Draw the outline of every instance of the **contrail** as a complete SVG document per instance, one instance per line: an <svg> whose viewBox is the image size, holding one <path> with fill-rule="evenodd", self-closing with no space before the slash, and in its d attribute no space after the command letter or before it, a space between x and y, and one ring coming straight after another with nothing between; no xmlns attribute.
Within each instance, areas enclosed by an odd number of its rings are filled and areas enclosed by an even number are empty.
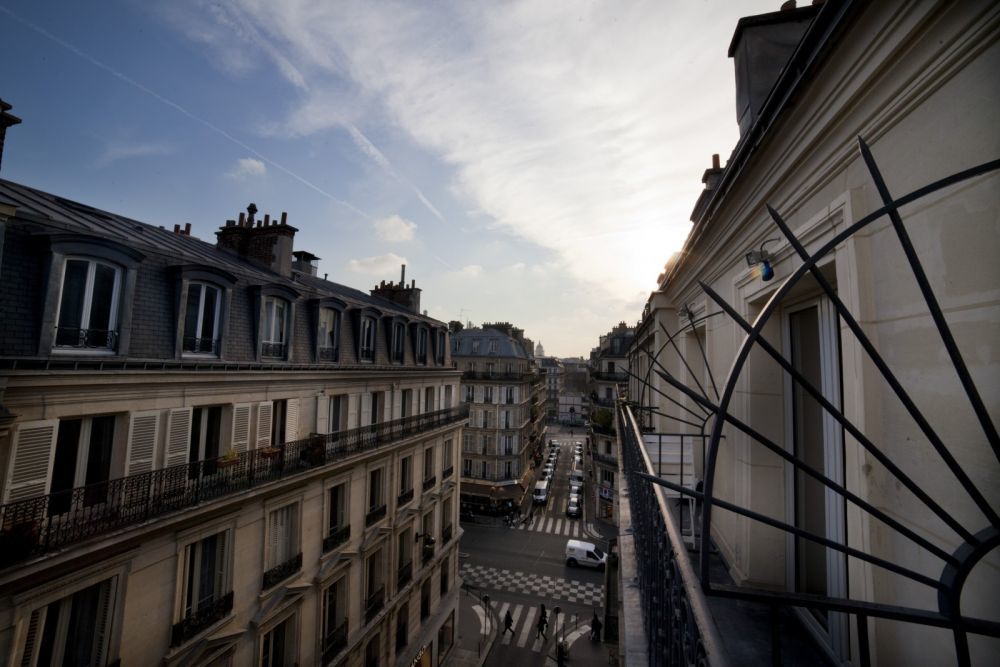
<svg viewBox="0 0 1000 667"><path fill-rule="evenodd" d="M226 139L323 196L370 221L374 218L350 203L336 197L305 178L269 158L223 129L189 111L171 100L86 53L73 45L14 13L1 5L0 10L15 20L126 83L145 93L189 118L205 126Z"/></svg>

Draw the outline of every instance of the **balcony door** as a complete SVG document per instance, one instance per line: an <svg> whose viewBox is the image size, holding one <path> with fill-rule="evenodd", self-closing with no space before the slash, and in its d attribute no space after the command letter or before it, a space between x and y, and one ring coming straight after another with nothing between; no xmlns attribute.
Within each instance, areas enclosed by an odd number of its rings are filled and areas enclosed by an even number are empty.
<svg viewBox="0 0 1000 667"><path fill-rule="evenodd" d="M785 354L795 369L833 405L839 407L841 403L841 361L836 313L827 299L823 298L802 303L784 312ZM838 483L843 483L844 467L842 426L800 385L786 375L786 443L798 459ZM786 469L786 498L787 520L798 528L840 543L845 541L844 499L800 470L789 465ZM846 564L843 554L806 539L790 535L787 542L788 556L787 585L791 591L829 597L846 597ZM847 617L840 613L803 610L805 623L841 662L849 659Z"/></svg>

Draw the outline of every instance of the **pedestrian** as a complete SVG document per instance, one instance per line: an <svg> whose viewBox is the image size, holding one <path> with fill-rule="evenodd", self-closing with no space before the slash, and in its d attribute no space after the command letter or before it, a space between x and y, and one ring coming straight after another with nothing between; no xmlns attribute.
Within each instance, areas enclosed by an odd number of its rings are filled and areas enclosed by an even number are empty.
<svg viewBox="0 0 1000 667"><path fill-rule="evenodd" d="M547 640L547 634L546 636L545 631L547 624L547 619L544 614L540 616L536 626L536 640L540 635Z"/></svg>
<svg viewBox="0 0 1000 667"><path fill-rule="evenodd" d="M591 625L591 637L592 641L601 642L601 631L603 626L595 610Z"/></svg>
<svg viewBox="0 0 1000 667"><path fill-rule="evenodd" d="M504 635L508 630L513 635L515 634L512 628L513 623L513 619L511 614L509 610L505 613L504 624Z"/></svg>

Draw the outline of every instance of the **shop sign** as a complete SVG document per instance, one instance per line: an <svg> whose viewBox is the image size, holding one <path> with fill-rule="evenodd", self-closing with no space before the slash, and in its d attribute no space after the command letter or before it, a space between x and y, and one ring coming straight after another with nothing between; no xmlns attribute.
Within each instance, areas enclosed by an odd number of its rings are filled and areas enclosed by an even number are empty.
<svg viewBox="0 0 1000 667"><path fill-rule="evenodd" d="M599 489L600 498L610 501L614 501L614 488L601 486Z"/></svg>
<svg viewBox="0 0 1000 667"><path fill-rule="evenodd" d="M422 647L410 663L410 667L431 667L431 645L429 644Z"/></svg>

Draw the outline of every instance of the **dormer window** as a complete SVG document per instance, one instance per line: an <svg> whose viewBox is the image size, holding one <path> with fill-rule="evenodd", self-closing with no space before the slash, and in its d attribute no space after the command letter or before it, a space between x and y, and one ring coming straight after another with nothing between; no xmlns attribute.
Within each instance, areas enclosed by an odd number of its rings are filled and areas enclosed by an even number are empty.
<svg viewBox="0 0 1000 667"><path fill-rule="evenodd" d="M185 354L201 354L219 356L221 338L220 334L221 290L217 287L202 283L190 283L188 287L183 336L182 349Z"/></svg>
<svg viewBox="0 0 1000 667"><path fill-rule="evenodd" d="M445 360L445 354L446 336L443 331L438 331L436 334L435 359L435 363L439 365L443 365Z"/></svg>
<svg viewBox="0 0 1000 667"><path fill-rule="evenodd" d="M375 352L375 342L376 318L369 316L363 316L360 323L359 342L359 356L361 361L370 362L374 362Z"/></svg>
<svg viewBox="0 0 1000 667"><path fill-rule="evenodd" d="M417 352L416 356L417 358L417 363L422 364L427 364L428 333L428 329L422 327L418 329Z"/></svg>
<svg viewBox="0 0 1000 667"><path fill-rule="evenodd" d="M404 323L400 322L395 322L392 326L391 355L391 361L395 363L402 363L404 359L405 327Z"/></svg>
<svg viewBox="0 0 1000 667"><path fill-rule="evenodd" d="M284 358L286 354L289 304L282 298L273 296L265 296L263 306L263 324L261 344L261 357Z"/></svg>
<svg viewBox="0 0 1000 667"><path fill-rule="evenodd" d="M489 353L492 354L496 354L497 352L497 343L496 339L491 339L489 342Z"/></svg>
<svg viewBox="0 0 1000 667"><path fill-rule="evenodd" d="M319 311L318 352L320 361L339 361L340 334L341 321L339 311L329 307L321 307Z"/></svg>
<svg viewBox="0 0 1000 667"><path fill-rule="evenodd" d="M478 339L473 339L472 342L472 354L478 354L479 352L480 344L480 340Z"/></svg>
<svg viewBox="0 0 1000 667"><path fill-rule="evenodd" d="M122 269L114 264L87 258L71 257L66 259L57 322L55 347L113 351L118 350L118 313L122 282Z"/></svg>

